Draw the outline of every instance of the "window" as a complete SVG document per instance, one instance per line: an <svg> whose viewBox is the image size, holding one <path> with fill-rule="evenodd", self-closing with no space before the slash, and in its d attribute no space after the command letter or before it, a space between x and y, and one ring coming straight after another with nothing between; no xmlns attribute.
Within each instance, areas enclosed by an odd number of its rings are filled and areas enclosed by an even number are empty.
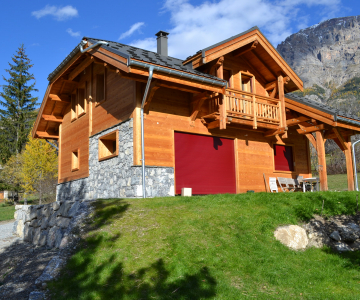
<svg viewBox="0 0 360 300"><path fill-rule="evenodd" d="M98 149L99 157L99 161L107 159L114 157L118 155L118 143L119 139L118 130L116 130L99 138L99 151Z"/></svg>
<svg viewBox="0 0 360 300"><path fill-rule="evenodd" d="M79 117L85 114L86 112L86 97L85 90L84 88L80 88L79 90L78 88L78 94L77 92L78 97L78 101L77 116Z"/></svg>
<svg viewBox="0 0 360 300"><path fill-rule="evenodd" d="M292 146L279 145L275 144L274 145L274 159L275 171L294 171L294 166L293 151Z"/></svg>
<svg viewBox="0 0 360 300"><path fill-rule="evenodd" d="M231 86L232 88L231 81L231 71L229 70L224 69L223 72L223 79L227 81L229 89Z"/></svg>
<svg viewBox="0 0 360 300"><path fill-rule="evenodd" d="M72 94L71 97L71 119L72 121L76 119L77 117L77 99L76 94Z"/></svg>
<svg viewBox="0 0 360 300"><path fill-rule="evenodd" d="M98 105L104 101L105 101L106 93L105 89L106 87L106 81L105 83L106 77L106 69L104 69L104 73L96 75L96 105Z"/></svg>
<svg viewBox="0 0 360 300"><path fill-rule="evenodd" d="M252 87L252 83L253 77L243 74L241 74L241 82L242 90L251 93L253 93Z"/></svg>
<svg viewBox="0 0 360 300"><path fill-rule="evenodd" d="M79 170L79 149L72 151L71 164L71 171L75 171Z"/></svg>

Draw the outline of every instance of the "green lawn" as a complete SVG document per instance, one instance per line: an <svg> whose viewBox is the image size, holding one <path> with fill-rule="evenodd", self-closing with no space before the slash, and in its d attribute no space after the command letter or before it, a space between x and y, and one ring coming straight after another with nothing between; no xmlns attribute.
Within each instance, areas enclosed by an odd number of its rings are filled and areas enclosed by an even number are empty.
<svg viewBox="0 0 360 300"><path fill-rule="evenodd" d="M334 175L328 175L328 186L329 190L335 191L333 190L340 191L346 191L348 187L347 186L347 174L338 174ZM360 173L358 173L358 180L360 180Z"/></svg>
<svg viewBox="0 0 360 300"><path fill-rule="evenodd" d="M8 205L3 203L1 204L0 205L0 221L10 220L14 219L14 217L15 207L12 205Z"/></svg>
<svg viewBox="0 0 360 300"><path fill-rule="evenodd" d="M144 199L108 199L95 202L95 213L92 219L87 223L83 239L58 280L49 284L53 299L213 299L358 299L360 292L360 256L358 252L339 255L327 249L309 249L297 252L290 250L274 239L273 232L279 225L302 223L320 211L323 198L325 202L324 212L327 216L338 214L354 214L356 206L356 192L320 192L316 193L281 193L275 194L263 193L232 195L215 195L191 197L175 197Z"/></svg>

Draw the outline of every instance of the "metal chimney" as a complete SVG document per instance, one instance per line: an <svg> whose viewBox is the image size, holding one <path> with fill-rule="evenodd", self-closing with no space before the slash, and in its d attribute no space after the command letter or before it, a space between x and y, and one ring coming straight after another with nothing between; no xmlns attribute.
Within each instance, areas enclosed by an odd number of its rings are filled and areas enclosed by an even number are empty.
<svg viewBox="0 0 360 300"><path fill-rule="evenodd" d="M164 31L160 31L156 34L157 38L157 52L159 55L168 56L168 37L166 37L170 34Z"/></svg>

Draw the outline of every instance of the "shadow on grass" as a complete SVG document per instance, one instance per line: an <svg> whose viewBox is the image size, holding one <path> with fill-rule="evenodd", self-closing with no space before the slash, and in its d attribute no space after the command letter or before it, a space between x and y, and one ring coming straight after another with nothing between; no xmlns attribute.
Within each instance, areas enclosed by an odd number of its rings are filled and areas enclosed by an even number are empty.
<svg viewBox="0 0 360 300"><path fill-rule="evenodd" d="M339 257L343 260L342 265L343 268L350 269L354 269L358 271L360 271L360 251L348 252L338 253L334 252L331 248L325 247L322 251L329 255L331 255Z"/></svg>
<svg viewBox="0 0 360 300"><path fill-rule="evenodd" d="M212 277L208 268L204 267L194 273L175 277L166 266L164 260L161 258L142 268L126 273L125 268L126 258L121 260L117 254L120 250L117 243L121 237L121 233L113 234L106 230L102 231L102 227L109 225L116 220L122 218L131 205L128 200L120 199L106 199L94 202L95 210L95 215L88 223L86 227L86 238L81 241L76 252L68 262L59 279L49 284L53 299L149 299L204 299L213 298L216 294L216 279Z"/></svg>

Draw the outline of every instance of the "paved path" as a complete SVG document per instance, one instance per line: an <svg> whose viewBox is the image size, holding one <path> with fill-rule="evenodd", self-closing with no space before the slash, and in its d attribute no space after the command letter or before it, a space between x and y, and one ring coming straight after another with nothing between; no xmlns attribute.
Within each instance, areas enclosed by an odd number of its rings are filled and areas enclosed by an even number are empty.
<svg viewBox="0 0 360 300"><path fill-rule="evenodd" d="M10 220L12 221L6 221L0 222L0 252L5 248L12 244L12 242L19 240L19 237L15 236L12 231L13 230L14 220Z"/></svg>

